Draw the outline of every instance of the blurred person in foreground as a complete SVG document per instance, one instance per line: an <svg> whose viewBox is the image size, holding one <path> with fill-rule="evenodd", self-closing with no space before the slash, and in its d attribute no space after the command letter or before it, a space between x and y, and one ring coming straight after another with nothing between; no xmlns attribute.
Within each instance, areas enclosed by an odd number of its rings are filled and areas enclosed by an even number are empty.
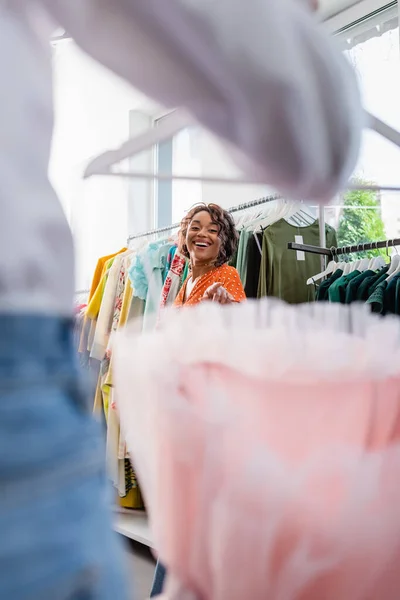
<svg viewBox="0 0 400 600"><path fill-rule="evenodd" d="M190 274L184 283L174 303L174 307L182 307L193 306L201 302L213 301L223 305L241 302L245 300L246 296L237 270L228 264L237 249L238 239L238 233L231 215L217 204L199 204L192 208L182 220L180 230L178 234L178 248L180 253L190 260ZM158 560L156 568L150 597L155 597L163 591L166 575L166 568Z"/></svg>
<svg viewBox="0 0 400 600"><path fill-rule="evenodd" d="M165 11L157 0L8 0L0 5L0 71L2 78L0 122L0 229L0 598L51 600L128 599L123 573L123 558L112 529L104 471L104 454L100 431L86 405L86 392L75 367L72 333L74 278L73 245L70 230L47 176L53 126L50 36L54 25L61 25L88 53L165 107L184 106L194 119L225 141L235 161L253 182L272 185L289 197L328 201L345 184L357 161L363 115L355 75L335 44L318 25L306 0L221 0L213 3L170 0Z"/></svg>

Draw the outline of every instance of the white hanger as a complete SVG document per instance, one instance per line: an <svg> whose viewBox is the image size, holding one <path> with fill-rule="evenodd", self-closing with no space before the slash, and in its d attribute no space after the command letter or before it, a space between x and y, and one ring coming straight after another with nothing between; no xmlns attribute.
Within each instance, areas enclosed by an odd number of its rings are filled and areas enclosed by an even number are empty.
<svg viewBox="0 0 400 600"><path fill-rule="evenodd" d="M120 148L103 153L89 162L84 173L85 178L95 175L109 175L147 179L177 180L196 181L201 180L216 183L250 184L255 182L239 178L208 177L200 176L186 176L146 173L120 173L112 172L112 167L126 159L149 149L161 141L168 139L181 130L193 124L193 119L182 109L177 109L171 113L170 119L161 120L158 127L149 129L144 133L125 142ZM366 127L375 131L380 135L400 148L400 133L373 115L366 111ZM369 190L378 186L357 186L357 189L364 188Z"/></svg>
<svg viewBox="0 0 400 600"><path fill-rule="evenodd" d="M318 281L324 277L325 277L332 274L339 268L340 264L346 264L344 263L340 263L336 262L335 257L337 260L337 256L335 253L336 248L332 248L332 253L333 257L332 259L328 264L325 270L311 277L306 281L307 285L311 285Z"/></svg>
<svg viewBox="0 0 400 600"><path fill-rule="evenodd" d="M354 262L353 264L352 271L358 270L358 271L362 272L368 269L370 263L370 259L368 258L362 258L364 259L359 259ZM363 252L366 244L362 244L363 248Z"/></svg>
<svg viewBox="0 0 400 600"><path fill-rule="evenodd" d="M311 285L318 281L324 277L334 273L337 267L337 263L333 260L331 260L328 264L326 269L312 277L307 280L307 285Z"/></svg>
<svg viewBox="0 0 400 600"><path fill-rule="evenodd" d="M270 210L268 214L264 215L259 219L255 220L253 224L251 224L255 226L255 231L260 231L271 225L279 220L288 216L292 214L298 210L298 203L296 203L279 198L277 202L270 206Z"/></svg>
<svg viewBox="0 0 400 600"><path fill-rule="evenodd" d="M400 273L400 255L399 255L396 247L394 247L396 251L396 255L392 257L392 259L390 267L388 273L387 281L390 281L394 277ZM394 268L392 268L392 263L394 266Z"/></svg>
<svg viewBox="0 0 400 600"><path fill-rule="evenodd" d="M382 267L386 264L382 257L378 256L379 257L373 257L370 261L368 268L370 270L376 271L377 270ZM375 248L378 250L378 247Z"/></svg>
<svg viewBox="0 0 400 600"><path fill-rule="evenodd" d="M343 275L346 275L350 273L352 269L353 262L348 262L344 264L346 265L345 266L343 270Z"/></svg>
<svg viewBox="0 0 400 600"><path fill-rule="evenodd" d="M388 277L390 277L396 270L400 263L400 256L395 246L393 246L397 254L393 255L392 255L390 264L388 272ZM387 245L387 253L388 251L388 243Z"/></svg>
<svg viewBox="0 0 400 600"><path fill-rule="evenodd" d="M131 157L144 151L161 142L170 138L183 129L193 124L193 121L189 115L182 110L176 110L169 114L169 119L161 119L158 127L150 128L143 133L130 139L117 149L106 151L89 162L84 173L85 178L95 175L110 173L111 167L127 158Z"/></svg>

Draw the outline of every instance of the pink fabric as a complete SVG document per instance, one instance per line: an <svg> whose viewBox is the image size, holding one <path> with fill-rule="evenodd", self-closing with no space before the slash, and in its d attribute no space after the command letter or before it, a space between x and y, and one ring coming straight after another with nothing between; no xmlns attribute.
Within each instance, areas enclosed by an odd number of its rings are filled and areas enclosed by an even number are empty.
<svg viewBox="0 0 400 600"><path fill-rule="evenodd" d="M172 579L164 593L169 600L398 600L400 587L400 384L399 319L378 319L361 308L320 304L295 307L267 300L224 308L205 305L186 311L171 311L162 329L138 339L134 332L127 331L119 341L116 370L119 405L129 451L135 462L149 512L155 546Z"/></svg>
<svg viewBox="0 0 400 600"><path fill-rule="evenodd" d="M350 382L333 381L326 385L311 381L299 387L290 381L276 383L257 381L223 367L202 364L182 369L178 392L194 412L161 410L158 424L160 461L159 484L164 493L158 496L153 522L160 539L160 555L172 573L200 598L212 600L274 599L301 600L395 600L399 597L400 521L399 500L400 455L397 448L388 449L398 441L400 426L399 380ZM225 403L230 405L230 424L218 420Z"/></svg>

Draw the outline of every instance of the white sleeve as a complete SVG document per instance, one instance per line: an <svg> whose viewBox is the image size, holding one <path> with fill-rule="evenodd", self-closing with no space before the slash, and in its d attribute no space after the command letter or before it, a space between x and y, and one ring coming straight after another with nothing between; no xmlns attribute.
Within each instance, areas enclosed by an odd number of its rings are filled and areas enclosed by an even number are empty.
<svg viewBox="0 0 400 600"><path fill-rule="evenodd" d="M326 202L345 184L357 162L363 119L363 114L355 75L333 40L316 22L313 15L301 0L142 0L41 0L49 12L88 53L126 79L147 95L168 107L185 106L197 120L228 143L236 160L248 176L261 183L271 184L287 196Z"/></svg>

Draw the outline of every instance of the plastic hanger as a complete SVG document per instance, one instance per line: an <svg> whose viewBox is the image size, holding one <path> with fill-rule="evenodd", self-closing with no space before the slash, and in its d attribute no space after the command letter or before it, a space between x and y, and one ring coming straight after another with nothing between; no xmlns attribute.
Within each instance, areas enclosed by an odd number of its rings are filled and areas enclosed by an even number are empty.
<svg viewBox="0 0 400 600"><path fill-rule="evenodd" d="M370 262L368 268L369 269L375 271L382 267L386 264L382 257L378 256L379 257L373 257ZM376 243L376 250L378 250L377 241Z"/></svg>
<svg viewBox="0 0 400 600"><path fill-rule="evenodd" d="M350 272L352 272L359 269L359 265L361 264L361 259L357 259L352 262L351 261L351 265Z"/></svg>
<svg viewBox="0 0 400 600"><path fill-rule="evenodd" d="M332 255L332 260L328 264L325 270L309 278L306 283L307 285L311 285L323 278L332 274L337 270L338 266L337 260L336 248L332 247L331 249Z"/></svg>
<svg viewBox="0 0 400 600"><path fill-rule="evenodd" d="M389 281L399 274L400 274L400 257L399 255L396 247L394 247L396 251L396 254L394 258L393 256L393 259L397 258L396 263L397 261L397 265L393 271L389 274L391 266L389 269L388 274L387 281Z"/></svg>
<svg viewBox="0 0 400 600"><path fill-rule="evenodd" d="M352 261L350 262L346 262L343 271L343 275L346 275L350 273L351 271L352 266L353 262Z"/></svg>
<svg viewBox="0 0 400 600"><path fill-rule="evenodd" d="M323 278L329 275L333 274L337 267L337 263L333 260L331 260L328 264L326 269L312 277L307 280L307 285L311 285Z"/></svg>
<svg viewBox="0 0 400 600"><path fill-rule="evenodd" d="M168 139L181 130L193 125L193 118L181 108L171 112L169 118L161 121L158 127L149 129L142 134L125 142L119 149L107 151L89 162L84 173L85 178L94 175L110 175L126 177L135 177L153 179L200 180L218 183L255 183L244 179L230 178L176 176L150 173L120 173L112 171L112 167L119 163L156 145L162 141ZM365 110L365 126L373 130L396 146L400 147L400 132L385 123ZM371 186L363 186L367 189L371 189Z"/></svg>
<svg viewBox="0 0 400 600"><path fill-rule="evenodd" d="M394 245L393 247L396 252L396 255L392 255L390 264L388 272L388 277L390 277L396 270L400 263L400 256L396 247ZM388 242L387 244L387 256L388 254Z"/></svg>
<svg viewBox="0 0 400 600"><path fill-rule="evenodd" d="M348 263L343 260L339 260L337 263L337 266L335 270L340 269L341 271L342 269L343 275L346 267L346 266ZM337 251L336 253L336 257L338 257Z"/></svg>
<svg viewBox="0 0 400 600"><path fill-rule="evenodd" d="M370 259L366 257L366 258L356 260L352 269L352 271L359 270L357 271L363 272L368 269L370 263ZM365 249L365 244L362 244L363 248L362 250L364 253Z"/></svg>
<svg viewBox="0 0 400 600"><path fill-rule="evenodd" d="M273 207L271 204L271 209L268 214L264 216L256 222L254 222L257 232L264 229L283 218L286 218L291 215L298 211L298 203L296 203L282 199L281 199L276 202Z"/></svg>
<svg viewBox="0 0 400 600"><path fill-rule="evenodd" d="M360 272L363 272L367 270L369 266L369 262L370 262L368 258L365 258L361 260L359 266L357 267Z"/></svg>

